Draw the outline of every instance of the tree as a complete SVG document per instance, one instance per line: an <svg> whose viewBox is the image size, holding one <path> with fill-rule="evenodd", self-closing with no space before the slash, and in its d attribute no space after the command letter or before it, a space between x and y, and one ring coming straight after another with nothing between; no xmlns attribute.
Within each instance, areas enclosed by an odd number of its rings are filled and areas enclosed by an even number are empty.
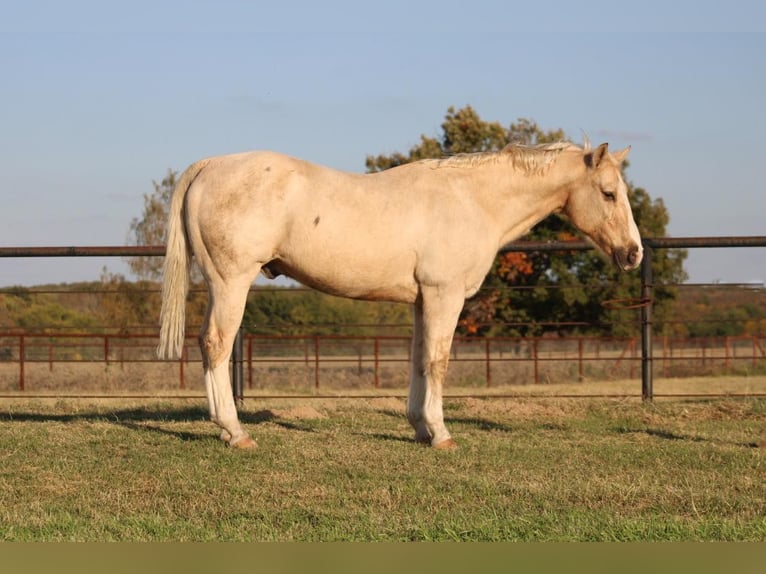
<svg viewBox="0 0 766 574"><path fill-rule="evenodd" d="M441 127L443 132L441 139L430 138L424 135L420 136L420 143L410 149L408 155L396 152L391 155L367 156L365 164L368 172L373 173L422 159L438 158L463 153L498 151L510 143L533 145L558 142L565 139L564 132L560 130L542 131L535 122L522 118L506 129L498 122L484 122L470 105L458 110L450 106Z"/></svg>
<svg viewBox="0 0 766 574"><path fill-rule="evenodd" d="M130 227L128 242L133 245L160 245L165 243L166 228L169 204L177 182L177 172L169 169L166 175L159 183L152 181L154 192L150 194L144 194L144 209L142 218L133 218ZM127 262L131 270L139 279L148 280L160 280L162 273L163 257L130 257Z"/></svg>
<svg viewBox="0 0 766 574"><path fill-rule="evenodd" d="M111 273L104 266L100 280L100 287L103 291L99 299L98 315L103 324L118 328L120 332L126 332L137 327L152 324L156 319L156 309L160 306L159 295L152 287L152 283L145 280L134 282L127 281L123 275Z"/></svg>
<svg viewBox="0 0 766 574"><path fill-rule="evenodd" d="M248 300L244 314L243 325L246 331L258 334L267 334L304 335L308 333L319 335L343 334L370 335L391 334L391 329L402 328L409 330L412 322L410 306L395 303L359 301L331 296L312 290L286 288L277 290L269 289L256 289L254 297Z"/></svg>
<svg viewBox="0 0 766 574"><path fill-rule="evenodd" d="M587 331L599 327L615 335L625 334L635 328L622 311L602 304L610 300L615 303L636 297L640 290L640 278L637 273L625 274L616 269L611 263L591 252L547 253L532 254L509 252L497 258L480 292L465 305L458 328L466 334L539 334L547 329ZM510 143L536 145L566 140L563 130L543 130L533 121L521 117L506 129L498 122L484 122L470 105L461 109L449 108L445 117L440 138L421 136L420 143L410 149L407 155L398 152L391 155L366 156L367 172L375 172L420 159L445 157L452 154L500 150ZM655 308L660 314L674 295L672 287L662 285L680 282L686 277L682 265L686 255L685 250L661 250L654 254L653 271L657 287L655 291ZM644 189L635 187L627 180L635 220L641 233L648 236L664 236L669 216L661 199L652 200ZM564 240L576 237L580 233L562 216L552 215L536 226L527 238L538 240Z"/></svg>

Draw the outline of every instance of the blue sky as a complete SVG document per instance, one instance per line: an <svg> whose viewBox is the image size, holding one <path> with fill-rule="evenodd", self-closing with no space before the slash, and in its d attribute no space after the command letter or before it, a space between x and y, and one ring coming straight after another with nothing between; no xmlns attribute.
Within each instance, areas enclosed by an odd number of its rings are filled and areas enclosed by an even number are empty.
<svg viewBox="0 0 766 574"><path fill-rule="evenodd" d="M758 2L582 2L358 2L161 2L4 2L0 35L0 245L125 245L131 219L141 214L144 193L171 168L181 170L200 157L254 149L273 149L337 168L363 172L365 155L408 150L422 134L436 136L448 106L472 105L483 118L508 124L520 117L532 118L544 128L562 128L577 141L583 131L615 148L632 145L629 179L666 203L671 219L668 232L675 236L766 235L766 200L761 171L766 155L766 3ZM105 264L112 272L127 272L116 259L0 259L0 285L96 280ZM691 281L766 281L766 249L691 250L687 266Z"/></svg>

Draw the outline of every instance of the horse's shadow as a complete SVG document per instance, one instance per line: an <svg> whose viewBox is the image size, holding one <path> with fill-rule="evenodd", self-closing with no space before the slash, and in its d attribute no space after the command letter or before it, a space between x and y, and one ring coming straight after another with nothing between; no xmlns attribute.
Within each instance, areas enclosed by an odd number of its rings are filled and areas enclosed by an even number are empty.
<svg viewBox="0 0 766 574"><path fill-rule="evenodd" d="M80 422L111 422L115 423L130 422L135 424L141 422L185 422L196 421L206 416L206 412L202 408L196 407L185 407L164 409L141 407L134 408L98 411L84 411L73 413L49 413L8 411L0 412L0 422L57 422L61 423Z"/></svg>
<svg viewBox="0 0 766 574"><path fill-rule="evenodd" d="M203 407L189 406L164 409L144 407L100 411L88 411L72 413L0 412L0 422L23 422L44 423L48 422L69 423L78 422L107 423L139 432L153 433L174 437L182 441L217 441L217 434L212 426L210 431L200 432L172 428L172 423L195 423L209 421L208 411ZM272 411L265 409L257 411L239 411L239 419L244 425L253 426L269 423L279 426L287 430L312 433L317 431L310 426L283 419ZM510 426L494 421L477 417L449 417L444 421L450 424L458 424L476 428L483 431L497 431L509 433L513 430ZM370 435L377 440L399 442L411 442L411 438L391 433L377 433ZM397 410L385 409L380 411L384 416L401 420L405 414Z"/></svg>
<svg viewBox="0 0 766 574"><path fill-rule="evenodd" d="M649 428L640 428L624 427L620 426L613 429L614 433L627 435L634 434L644 434L648 436L660 439L675 441L708 442L708 440L702 437L679 433L665 429Z"/></svg>
<svg viewBox="0 0 766 574"><path fill-rule="evenodd" d="M515 429L509 425L495 421L478 417L448 417L445 417L445 424L450 425L460 425L469 427L473 427L481 431L490 432L512 433ZM403 437L393 434L377 433L370 436L382 440L408 442L412 442L411 437ZM405 417L403 413L397 410L389 409L380 410L380 413L391 418L401 419Z"/></svg>
<svg viewBox="0 0 766 574"><path fill-rule="evenodd" d="M212 426L210 432L196 432L165 427L169 423L194 423L210 421L206 408L192 407L157 409L142 407L104 411L102 412L90 411L70 413L0 412L0 422L65 423L83 422L94 423L107 423L139 432L149 432L174 437L183 441L203 441L218 440ZM239 412L240 423L250 426L271 423L289 430L307 432L315 432L312 428L282 419L269 409L252 412Z"/></svg>

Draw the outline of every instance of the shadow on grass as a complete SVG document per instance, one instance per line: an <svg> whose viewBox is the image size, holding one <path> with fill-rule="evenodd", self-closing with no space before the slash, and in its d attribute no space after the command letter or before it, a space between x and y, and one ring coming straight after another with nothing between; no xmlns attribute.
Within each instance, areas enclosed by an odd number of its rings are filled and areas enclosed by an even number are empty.
<svg viewBox="0 0 766 574"><path fill-rule="evenodd" d="M371 437L377 440L389 442L396 442L410 444L415 444L414 438L410 437L406 437L394 434L380 433L365 434L363 433L355 433L359 436L367 437Z"/></svg>
<svg viewBox="0 0 766 574"><path fill-rule="evenodd" d="M200 441L217 440L217 435L215 432L205 433L199 433L187 431L172 430L151 424L128 421L123 421L116 424L122 427L138 432L149 432L173 437L185 442L196 441Z"/></svg>
<svg viewBox="0 0 766 574"><path fill-rule="evenodd" d="M498 431L507 433L511 433L515 430L512 426L495 421L478 417L453 417L447 416L444 420L446 425L462 425L476 428L483 431ZM391 409L384 409L378 412L384 415L393 418L400 419L406 416L402 412Z"/></svg>
<svg viewBox="0 0 766 574"><path fill-rule="evenodd" d="M701 443L720 443L722 442L699 436L678 433L664 429L618 427L613 430L619 434L644 434L648 436L671 441L685 441ZM743 442L723 441L723 443L746 448L763 448L766 444L762 442Z"/></svg>
<svg viewBox="0 0 766 574"><path fill-rule="evenodd" d="M677 441L705 442L709 442L709 440L702 437L676 433L675 432L663 429L641 428L635 428L619 427L614 429L614 432L621 434L644 434L649 436L666 440Z"/></svg>
<svg viewBox="0 0 766 574"><path fill-rule="evenodd" d="M88 411L73 413L7 412L0 412L0 423L15 422L49 423L49 422L70 423L74 422L107 423L137 431L148 431L176 437L183 441L198 440L206 440L217 436L217 428L210 420L206 408L200 407L167 408L169 409L137 407L137 408L96 411ZM238 413L240 421L243 425L258 425L264 423L272 423L289 430L305 432L316 432L311 427L284 420L270 410L260 410L262 411ZM194 432L165 428L159 425L163 423L178 423L180 422L210 422L210 432Z"/></svg>
<svg viewBox="0 0 766 574"><path fill-rule="evenodd" d="M98 411L84 411L65 413L56 412L46 413L42 412L8 411L0 412L0 422L59 422L63 423L80 421L89 422L122 422L126 421L135 422L145 421L168 422L196 422L207 418L207 412L200 407L167 408L169 409L138 407L126 409L106 409Z"/></svg>

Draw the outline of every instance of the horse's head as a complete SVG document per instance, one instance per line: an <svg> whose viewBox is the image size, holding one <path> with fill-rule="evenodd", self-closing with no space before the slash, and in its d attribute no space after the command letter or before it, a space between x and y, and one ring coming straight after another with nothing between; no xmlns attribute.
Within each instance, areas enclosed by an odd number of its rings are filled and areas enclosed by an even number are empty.
<svg viewBox="0 0 766 574"><path fill-rule="evenodd" d="M578 180L571 190L564 211L573 224L593 241L597 247L609 257L623 270L629 270L637 268L642 260L643 252L639 231L634 221L628 196L628 189L622 177L620 166L629 153L630 148L610 154L605 143L592 150L586 150L583 156L585 167L585 178Z"/></svg>

